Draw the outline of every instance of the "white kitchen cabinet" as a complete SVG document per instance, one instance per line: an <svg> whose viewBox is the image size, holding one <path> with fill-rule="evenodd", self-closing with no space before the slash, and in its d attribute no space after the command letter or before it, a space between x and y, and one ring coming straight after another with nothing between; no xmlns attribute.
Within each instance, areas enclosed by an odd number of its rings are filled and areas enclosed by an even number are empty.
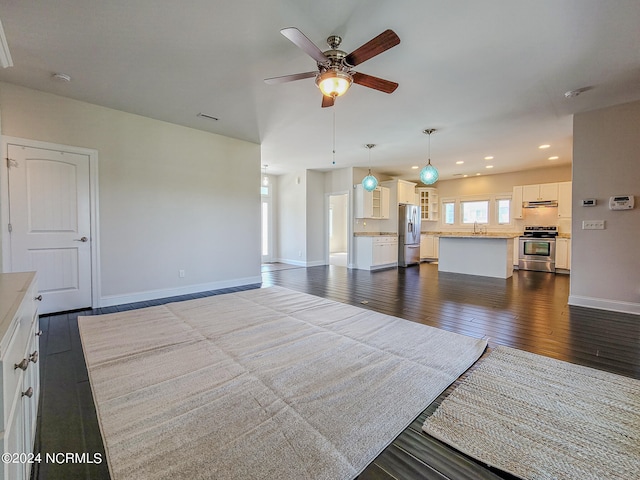
<svg viewBox="0 0 640 480"><path fill-rule="evenodd" d="M572 214L572 182L559 182L558 185L558 218L571 218Z"/></svg>
<svg viewBox="0 0 640 480"><path fill-rule="evenodd" d="M558 201L558 183L549 183L547 184L525 185L523 187L523 202L536 201Z"/></svg>
<svg viewBox="0 0 640 480"><path fill-rule="evenodd" d="M556 252L555 265L556 269L570 270L571 266L571 239L565 238L556 238Z"/></svg>
<svg viewBox="0 0 640 480"><path fill-rule="evenodd" d="M437 221L439 218L439 196L436 188L417 188L416 190L418 198L418 204L421 208L421 220L428 221Z"/></svg>
<svg viewBox="0 0 640 480"><path fill-rule="evenodd" d="M355 198L355 218L385 219L389 219L389 188L380 186L370 192L364 189L361 184L357 184Z"/></svg>
<svg viewBox="0 0 640 480"><path fill-rule="evenodd" d="M513 240L514 244L513 249L513 265L515 266L519 266L519 237L515 237Z"/></svg>
<svg viewBox="0 0 640 480"><path fill-rule="evenodd" d="M415 204L416 200L416 191L415 189L416 185L415 183L402 180L397 180L397 203L399 204L403 203L408 204Z"/></svg>
<svg viewBox="0 0 640 480"><path fill-rule="evenodd" d="M420 259L425 261L432 260L436 260L438 257L438 251L439 237L431 234L421 234L420 247Z"/></svg>
<svg viewBox="0 0 640 480"><path fill-rule="evenodd" d="M511 209L513 213L513 219L523 219L523 186L514 186L513 191L511 205Z"/></svg>
<svg viewBox="0 0 640 480"><path fill-rule="evenodd" d="M38 298L35 272L0 274L0 366L2 374L2 403L0 410L2 433L2 452L17 455L33 453L39 393L39 372L38 367L39 337L37 308ZM23 462L4 462L0 468L0 479L9 480L26 480L30 478L31 463Z"/></svg>
<svg viewBox="0 0 640 480"><path fill-rule="evenodd" d="M366 270L374 270L397 266L398 258L398 240L397 236L385 235L379 236L360 236L356 237L356 268Z"/></svg>

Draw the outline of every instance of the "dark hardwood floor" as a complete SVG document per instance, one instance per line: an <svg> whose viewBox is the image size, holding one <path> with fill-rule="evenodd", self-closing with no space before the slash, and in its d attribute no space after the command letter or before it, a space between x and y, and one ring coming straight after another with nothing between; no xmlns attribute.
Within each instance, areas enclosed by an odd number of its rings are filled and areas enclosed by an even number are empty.
<svg viewBox="0 0 640 480"><path fill-rule="evenodd" d="M278 285L475 337L490 337L489 347L501 344L635 378L640 378L640 316L568 306L569 276L517 270L511 279L504 280L438 272L437 265L423 264L414 267L372 272L329 266L307 268L263 269L263 286ZM144 307L173 301L241 290L240 288L108 308L41 317L41 399L35 451L56 452L99 453L104 460L104 451L92 399L77 326L77 315L90 315ZM421 427L424 420L454 387L455 383L412 423L360 476L359 480L424 479L466 479L513 478L508 475L479 464L423 433ZM33 479L109 479L108 467L103 463L43 463L34 465Z"/></svg>

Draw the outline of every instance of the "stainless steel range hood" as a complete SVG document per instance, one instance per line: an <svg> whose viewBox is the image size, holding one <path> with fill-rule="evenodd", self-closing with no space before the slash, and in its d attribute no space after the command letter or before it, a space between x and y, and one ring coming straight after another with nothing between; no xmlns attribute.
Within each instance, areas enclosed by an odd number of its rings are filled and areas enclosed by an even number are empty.
<svg viewBox="0 0 640 480"><path fill-rule="evenodd" d="M555 200L543 200L541 201L533 201L523 202L523 208L530 208L551 207L557 207L559 203Z"/></svg>

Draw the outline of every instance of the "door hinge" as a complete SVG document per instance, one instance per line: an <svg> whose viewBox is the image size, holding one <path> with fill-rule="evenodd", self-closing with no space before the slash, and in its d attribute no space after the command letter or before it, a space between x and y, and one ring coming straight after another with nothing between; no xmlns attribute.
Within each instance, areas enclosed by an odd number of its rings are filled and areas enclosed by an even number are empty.
<svg viewBox="0 0 640 480"><path fill-rule="evenodd" d="M16 167L18 167L18 162L15 160L11 159L7 157L6 160L7 164L7 168Z"/></svg>
<svg viewBox="0 0 640 480"><path fill-rule="evenodd" d="M8 232L11 233L12 231L12 225L10 222L8 225Z"/></svg>

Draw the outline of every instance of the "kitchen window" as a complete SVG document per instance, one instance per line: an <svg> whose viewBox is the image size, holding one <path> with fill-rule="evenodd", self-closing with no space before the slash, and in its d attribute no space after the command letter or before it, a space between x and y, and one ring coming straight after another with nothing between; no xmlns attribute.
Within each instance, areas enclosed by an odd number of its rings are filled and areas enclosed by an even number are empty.
<svg viewBox="0 0 640 480"><path fill-rule="evenodd" d="M444 223L448 225L453 225L455 222L455 202L443 202L444 218Z"/></svg>
<svg viewBox="0 0 640 480"><path fill-rule="evenodd" d="M511 203L510 199L504 198L502 199L497 199L496 204L498 224L501 225L510 224L510 203Z"/></svg>
<svg viewBox="0 0 640 480"><path fill-rule="evenodd" d="M489 200L483 200L481 201L465 201L461 202L462 220L462 224L473 224L477 222L479 224L489 224Z"/></svg>

